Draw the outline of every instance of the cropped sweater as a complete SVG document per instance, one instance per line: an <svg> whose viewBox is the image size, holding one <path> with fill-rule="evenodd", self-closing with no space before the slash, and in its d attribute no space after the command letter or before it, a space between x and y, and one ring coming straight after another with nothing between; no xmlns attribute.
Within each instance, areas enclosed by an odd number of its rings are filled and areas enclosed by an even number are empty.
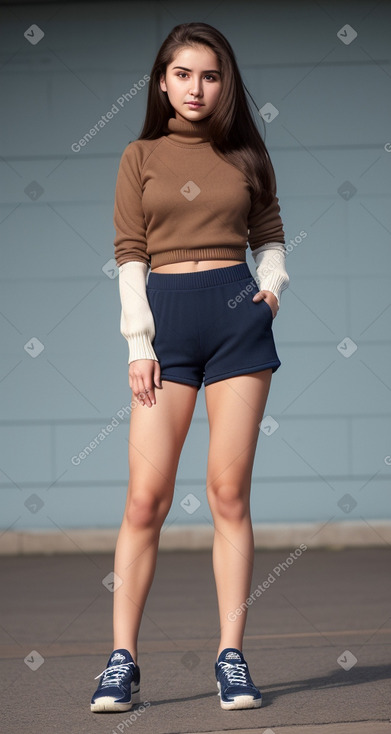
<svg viewBox="0 0 391 734"><path fill-rule="evenodd" d="M248 241L256 264L262 288L274 292L279 303L281 291L288 286L289 277L285 269L284 237L273 167L270 171L273 188L273 198L267 208L254 197L248 181L241 171L213 151L209 140L207 123L202 121L194 123L170 117L162 137L152 140L135 140L126 147L120 160L115 193L114 216L115 235L114 244L115 259L119 270L119 288L122 307L120 329L129 346L129 363L137 359L158 359L152 345L155 333L153 316L146 295L147 271L166 264L193 260L235 260L245 262Z"/></svg>
<svg viewBox="0 0 391 734"><path fill-rule="evenodd" d="M284 234L277 195L267 207L252 196L249 182L241 171L214 151L208 139L208 122L194 122L169 117L166 134L154 140L136 140L128 144L121 157L116 184L114 212L114 224L116 231L114 242L115 259L118 267L129 261L145 262L153 269L162 265L191 260L226 259L246 261L247 241L252 251L270 241L284 243ZM274 174L271 166L271 178L274 183Z"/></svg>

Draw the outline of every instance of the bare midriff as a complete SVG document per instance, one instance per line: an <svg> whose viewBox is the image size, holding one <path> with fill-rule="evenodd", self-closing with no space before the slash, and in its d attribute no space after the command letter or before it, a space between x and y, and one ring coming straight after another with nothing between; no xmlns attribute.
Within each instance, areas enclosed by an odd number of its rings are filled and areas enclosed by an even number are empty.
<svg viewBox="0 0 391 734"><path fill-rule="evenodd" d="M151 270L151 272L162 273L179 273L203 271L204 270L226 267L242 263L244 261L232 260L223 260L203 260L185 261L163 265L162 265Z"/></svg>

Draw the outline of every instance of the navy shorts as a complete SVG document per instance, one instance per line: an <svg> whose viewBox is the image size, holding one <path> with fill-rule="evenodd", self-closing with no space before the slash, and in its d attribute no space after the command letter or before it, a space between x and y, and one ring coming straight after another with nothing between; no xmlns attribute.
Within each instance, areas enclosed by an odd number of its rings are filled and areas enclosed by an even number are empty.
<svg viewBox="0 0 391 734"><path fill-rule="evenodd" d="M150 270L146 286L147 298L155 321L155 336L152 344L161 367L161 379L197 386L199 390L203 382L205 386L226 378L272 368L274 373L281 364L276 351L272 329L273 318L271 309L265 301L253 302L252 298L260 290L247 264L243 262L236 265L196 272L180 273L158 273Z"/></svg>

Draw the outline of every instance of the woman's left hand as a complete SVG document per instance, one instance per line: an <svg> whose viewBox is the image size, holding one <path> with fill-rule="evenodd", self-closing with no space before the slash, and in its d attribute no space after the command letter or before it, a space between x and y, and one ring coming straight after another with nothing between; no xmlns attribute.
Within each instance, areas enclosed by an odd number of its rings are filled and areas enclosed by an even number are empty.
<svg viewBox="0 0 391 734"><path fill-rule="evenodd" d="M270 291L266 290L261 290L251 299L255 302L258 302L264 299L271 309L273 317L273 319L275 318L279 309L277 297Z"/></svg>

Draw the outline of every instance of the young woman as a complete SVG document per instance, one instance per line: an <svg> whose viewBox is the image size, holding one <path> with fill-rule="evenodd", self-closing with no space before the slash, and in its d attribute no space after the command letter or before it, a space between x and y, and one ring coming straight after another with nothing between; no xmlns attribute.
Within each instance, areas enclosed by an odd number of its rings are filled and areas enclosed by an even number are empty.
<svg viewBox="0 0 391 734"><path fill-rule="evenodd" d="M252 680L242 650L246 614L231 614L250 596L254 548L250 508L251 475L259 431L273 373L280 367L271 326L279 306L281 292L287 285L284 239L273 166L249 109L236 59L229 43L217 29L203 22L176 25L160 48L150 75L146 118L140 137L125 148L119 166L114 206L115 248L122 310L120 328L129 345L129 384L138 403L131 413L129 440L129 484L125 511L116 546L114 571L116 575L113 608L114 648L91 701L91 711L126 711L139 699L140 669L137 663L137 641L142 614L154 574L161 527L171 506L180 455L191 421L198 391L204 382L210 437L206 484L207 496L214 523L213 564L217 592L221 634L214 670L222 709L259 708L263 698ZM256 263L260 289L246 262L247 241Z"/></svg>

